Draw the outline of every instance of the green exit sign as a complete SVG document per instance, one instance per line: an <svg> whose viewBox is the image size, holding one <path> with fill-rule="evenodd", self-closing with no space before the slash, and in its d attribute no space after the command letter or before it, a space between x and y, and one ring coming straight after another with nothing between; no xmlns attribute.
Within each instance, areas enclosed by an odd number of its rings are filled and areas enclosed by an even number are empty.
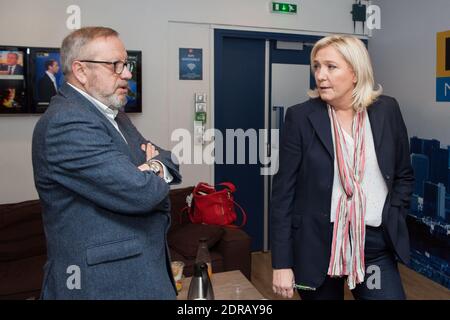
<svg viewBox="0 0 450 320"><path fill-rule="evenodd" d="M272 12L281 13L297 14L297 4L285 3L276 2L272 2Z"/></svg>

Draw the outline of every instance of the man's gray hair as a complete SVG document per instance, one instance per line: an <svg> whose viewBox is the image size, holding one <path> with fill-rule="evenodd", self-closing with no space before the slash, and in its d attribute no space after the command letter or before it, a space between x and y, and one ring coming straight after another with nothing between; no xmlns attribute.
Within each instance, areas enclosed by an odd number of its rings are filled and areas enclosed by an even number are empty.
<svg viewBox="0 0 450 320"><path fill-rule="evenodd" d="M62 70L64 75L68 75L72 73L72 64L74 60L81 59L85 59L88 57L82 57L84 47L93 40L100 37L117 37L119 36L118 32L110 28L104 27L84 27L71 33L63 40L60 51L61 57Z"/></svg>

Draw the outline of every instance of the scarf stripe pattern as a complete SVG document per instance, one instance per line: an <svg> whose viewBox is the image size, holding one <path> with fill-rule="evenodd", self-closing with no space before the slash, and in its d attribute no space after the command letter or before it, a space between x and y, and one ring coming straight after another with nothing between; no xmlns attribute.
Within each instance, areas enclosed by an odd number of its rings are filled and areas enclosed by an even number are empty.
<svg viewBox="0 0 450 320"><path fill-rule="evenodd" d="M335 140L335 150L339 175L339 180L341 183L343 191L339 199L335 216L333 232L332 247L330 261L328 271L328 276L337 277L347 276L348 287L353 290L357 284L363 282L365 273L364 249L365 239L365 224L366 198L362 188L362 184L365 168L365 122L367 114L365 110L356 114L353 122L352 129L355 145L354 150L349 150L343 135L343 131L337 119L335 111L332 107L328 106L329 117L332 121ZM350 161L353 155L353 166Z"/></svg>

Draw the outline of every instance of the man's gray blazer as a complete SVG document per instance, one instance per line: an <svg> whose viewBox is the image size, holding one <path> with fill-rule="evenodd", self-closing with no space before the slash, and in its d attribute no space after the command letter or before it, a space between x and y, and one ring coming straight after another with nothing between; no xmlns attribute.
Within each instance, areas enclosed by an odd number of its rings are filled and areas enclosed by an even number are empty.
<svg viewBox="0 0 450 320"><path fill-rule="evenodd" d="M81 94L65 83L35 127L33 135L32 154L35 183L43 208L43 217L48 253L42 290L42 299L175 299L176 292L171 275L166 235L170 222L169 185L151 171L141 172L137 167L146 161L145 154L139 146L146 141L123 112L119 112L116 121L127 142L101 112ZM173 184L181 181L177 165L172 162L170 152L159 149L160 155L156 158L164 163L174 178Z"/></svg>

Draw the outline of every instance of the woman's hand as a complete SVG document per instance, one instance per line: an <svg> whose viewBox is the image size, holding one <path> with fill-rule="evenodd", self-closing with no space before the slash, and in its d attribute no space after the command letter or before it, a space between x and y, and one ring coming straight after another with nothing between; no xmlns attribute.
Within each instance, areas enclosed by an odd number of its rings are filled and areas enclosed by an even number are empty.
<svg viewBox="0 0 450 320"><path fill-rule="evenodd" d="M292 298L294 291L293 292L294 275L292 269L273 269L273 289L274 293L280 295L285 298Z"/></svg>

